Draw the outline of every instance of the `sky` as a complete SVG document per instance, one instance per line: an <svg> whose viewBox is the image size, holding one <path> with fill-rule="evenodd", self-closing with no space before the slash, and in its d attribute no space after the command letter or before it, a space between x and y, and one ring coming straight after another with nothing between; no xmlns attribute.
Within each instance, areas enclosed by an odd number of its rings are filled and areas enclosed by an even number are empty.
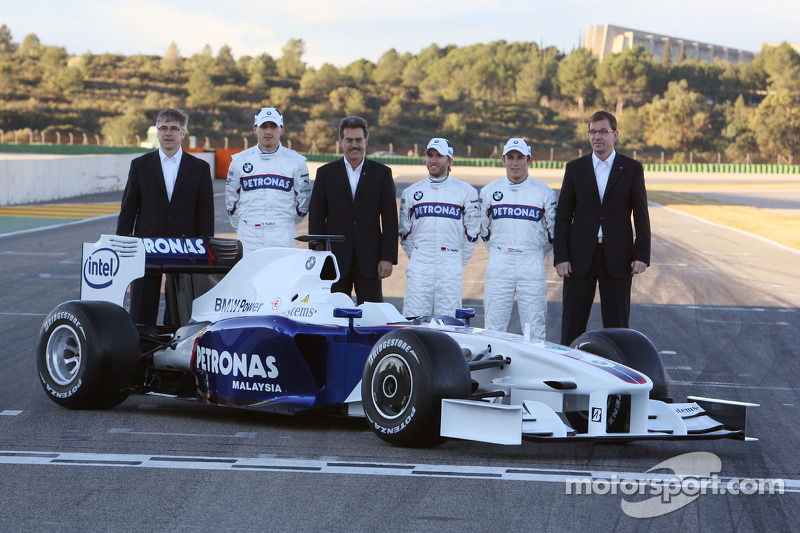
<svg viewBox="0 0 800 533"><path fill-rule="evenodd" d="M42 44L65 47L69 54L104 53L163 55L173 41L183 57L189 57L209 44L215 54L227 43L235 57L267 53L278 59L282 47L290 38L302 39L306 46L305 62L316 69L326 62L341 67L362 58L375 62L388 49L415 54L432 44L461 46L498 40L532 42L545 46L554 46L566 53L582 45L588 26L609 24L758 53L763 42L800 42L800 0L677 0L654 2L647 0L614 0L605 2L581 0L351 0L347 1L319 0L171 0L36 0L31 3L14 0L1 0L0 23L9 27L14 41L21 43L27 35L34 32Z"/></svg>

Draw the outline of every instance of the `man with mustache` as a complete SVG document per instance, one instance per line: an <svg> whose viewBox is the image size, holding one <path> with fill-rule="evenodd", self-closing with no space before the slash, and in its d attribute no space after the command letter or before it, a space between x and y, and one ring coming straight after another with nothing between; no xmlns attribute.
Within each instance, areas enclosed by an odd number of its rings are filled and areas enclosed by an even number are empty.
<svg viewBox="0 0 800 533"><path fill-rule="evenodd" d="M358 304L365 302L383 302L382 279L390 276L397 261L397 239L398 223L395 186L390 168L365 157L369 134L366 119L351 115L341 120L339 128L339 141L344 153L343 158L324 165L317 170L309 210L309 235L343 235L346 241L331 243L331 248L337 260L341 278L331 286L332 292L341 292L350 295L354 287Z"/></svg>

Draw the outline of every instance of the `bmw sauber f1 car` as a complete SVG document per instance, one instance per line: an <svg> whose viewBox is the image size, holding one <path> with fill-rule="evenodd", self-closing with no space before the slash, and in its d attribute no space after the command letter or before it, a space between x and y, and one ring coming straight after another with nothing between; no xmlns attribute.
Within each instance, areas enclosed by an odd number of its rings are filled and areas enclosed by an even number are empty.
<svg viewBox="0 0 800 533"><path fill-rule="evenodd" d="M305 236L310 248L266 248L242 257L240 243L236 240L139 238L103 235L98 242L83 244L81 300L62 303L49 314L41 329L37 355L40 379L45 392L56 404L75 409L113 408L131 394L157 394L285 414L328 413L363 417L382 440L401 446L432 446L451 438L519 445L524 438L540 440L745 439L746 409L754 404L697 397L678 403L668 398L668 383L659 353L645 336L628 328L586 332L570 348L521 335L470 327L471 309L458 310L455 317L437 316L407 320L390 303L365 303L356 307L349 296L329 290L340 274L329 244L337 236ZM122 304L129 284L147 272L167 272L167 290L175 326L135 325ZM216 284L195 298L197 279L217 276Z"/></svg>

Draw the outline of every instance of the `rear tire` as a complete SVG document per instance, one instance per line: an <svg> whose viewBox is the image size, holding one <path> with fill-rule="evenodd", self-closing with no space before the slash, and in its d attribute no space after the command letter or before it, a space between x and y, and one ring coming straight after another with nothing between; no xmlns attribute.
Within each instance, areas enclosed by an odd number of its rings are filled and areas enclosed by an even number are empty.
<svg viewBox="0 0 800 533"><path fill-rule="evenodd" d="M41 328L37 353L37 364L41 383L49 398L63 407L74 409L106 409L117 405L126 399L129 393L126 389L134 385L141 356L138 332L129 314L121 307L113 303L100 301L69 301L61 304L51 311Z"/></svg>
<svg viewBox="0 0 800 533"><path fill-rule="evenodd" d="M440 444L448 440L440 435L441 415L441 401L445 398L465 399L470 395L471 381L467 362L458 343L446 334L438 331L415 329L397 329L383 336L374 346L365 365L362 380L362 404L370 426L379 438L394 445L409 447L428 447Z"/></svg>

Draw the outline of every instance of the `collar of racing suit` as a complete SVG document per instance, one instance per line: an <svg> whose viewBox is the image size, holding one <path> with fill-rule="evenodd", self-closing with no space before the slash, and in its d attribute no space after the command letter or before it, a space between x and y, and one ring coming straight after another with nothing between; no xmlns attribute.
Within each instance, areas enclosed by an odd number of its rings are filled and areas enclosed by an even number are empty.
<svg viewBox="0 0 800 533"><path fill-rule="evenodd" d="M449 173L448 175L442 178L436 179L432 178L429 174L428 179L432 186L436 187L440 186L446 182L450 176Z"/></svg>
<svg viewBox="0 0 800 533"><path fill-rule="evenodd" d="M275 151L269 152L265 152L258 148L259 150L261 159L270 159L274 157L281 151L282 145L280 145Z"/></svg>
<svg viewBox="0 0 800 533"><path fill-rule="evenodd" d="M522 186L526 183L529 178L529 175L526 175L525 179L524 179L518 183L513 181L507 177L508 183L509 186L513 188L516 187Z"/></svg>

